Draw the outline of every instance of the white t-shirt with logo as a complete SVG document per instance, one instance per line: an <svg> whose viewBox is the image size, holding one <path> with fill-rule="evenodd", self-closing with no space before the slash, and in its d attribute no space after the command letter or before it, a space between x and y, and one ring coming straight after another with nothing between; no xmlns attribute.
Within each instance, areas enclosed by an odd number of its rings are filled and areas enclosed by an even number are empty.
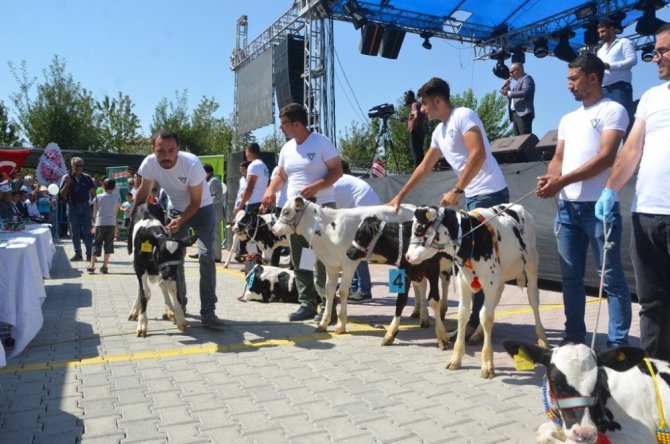
<svg viewBox="0 0 670 444"><path fill-rule="evenodd" d="M629 120L625 108L618 103L609 99L605 98L595 104L587 107L582 106L576 110L565 115L560 121L557 139L564 141L564 152L561 173L565 175L577 169L597 155L600 149L600 141L602 132L606 130L613 130L626 131ZM608 168L598 174L587 179L567 185L560 191L560 198L567 201L588 202L597 201L609 176L611 168Z"/></svg>
<svg viewBox="0 0 670 444"><path fill-rule="evenodd" d="M213 202L206 183L206 173L198 157L190 153L179 151L177 155L177 159L174 167L169 169L162 168L156 158L155 154L151 154L144 159L138 170L138 174L144 179L157 181L160 185L167 193L174 209L178 211L183 212L190 203L190 195L189 188L199 185L203 186L200 208L213 203Z"/></svg>
<svg viewBox="0 0 670 444"><path fill-rule="evenodd" d="M247 171L247 182L250 176L256 176L256 179L252 193L247 202L247 204L255 204L261 201L267 187L269 179L269 170L263 161L259 159L256 159L249 164Z"/></svg>
<svg viewBox="0 0 670 444"><path fill-rule="evenodd" d="M381 204L380 198L371 186L363 180L347 174L343 174L341 178L337 180L333 186L335 193L337 208L352 208L377 205Z"/></svg>
<svg viewBox="0 0 670 444"><path fill-rule="evenodd" d="M299 146L293 138L285 143L281 150L279 157L279 166L283 168L288 178L287 198L297 197L304 186L326 177L328 170L326 162L339 156L339 152L329 139L321 134L312 132L304 142ZM321 190L316 194L317 204L336 203L333 186Z"/></svg>
<svg viewBox="0 0 670 444"><path fill-rule="evenodd" d="M492 155L489 142L483 124L475 112L468 108L460 107L453 109L451 115L446 123L439 123L432 134L431 147L438 147L447 161L458 174L462 172L468 157L468 151L465 145L464 134L475 126L479 128L483 140L486 158L480 170L465 188L465 196L469 197L493 193L508 187L503 174L496 160Z"/></svg>
<svg viewBox="0 0 670 444"><path fill-rule="evenodd" d="M643 94L637 108L636 117L645 121L644 148L637 177L636 192L632 205L633 212L661 215L670 215L670 189L668 185L670 176L670 81L652 88Z"/></svg>

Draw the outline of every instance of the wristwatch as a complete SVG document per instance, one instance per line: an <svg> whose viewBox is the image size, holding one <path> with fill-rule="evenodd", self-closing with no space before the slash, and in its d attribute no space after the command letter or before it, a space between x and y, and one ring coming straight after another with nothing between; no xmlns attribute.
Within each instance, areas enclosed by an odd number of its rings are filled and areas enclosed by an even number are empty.
<svg viewBox="0 0 670 444"><path fill-rule="evenodd" d="M463 194L464 192L464 190L455 186L451 191L458 194Z"/></svg>

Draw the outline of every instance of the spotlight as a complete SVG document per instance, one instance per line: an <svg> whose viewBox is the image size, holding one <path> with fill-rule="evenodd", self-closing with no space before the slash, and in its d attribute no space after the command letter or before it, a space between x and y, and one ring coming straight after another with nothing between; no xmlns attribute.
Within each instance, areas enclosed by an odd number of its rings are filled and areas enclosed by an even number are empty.
<svg viewBox="0 0 670 444"><path fill-rule="evenodd" d="M525 53L524 48L520 47L517 47L512 49L511 48L512 52L511 62L514 63L521 63L521 64L525 63Z"/></svg>
<svg viewBox="0 0 670 444"><path fill-rule="evenodd" d="M585 27L584 36L584 42L586 45L593 46L598 44L599 40L598 32L597 27L597 22L592 21Z"/></svg>
<svg viewBox="0 0 670 444"><path fill-rule="evenodd" d="M653 43L649 43L642 46L641 51L641 59L645 62L651 62L654 56L654 45Z"/></svg>
<svg viewBox="0 0 670 444"><path fill-rule="evenodd" d="M594 3L589 3L579 8L575 11L575 15L578 20L581 20L592 16L596 14L597 11L596 6Z"/></svg>
<svg viewBox="0 0 670 444"><path fill-rule="evenodd" d="M498 60L503 60L508 59L511 55L510 51L509 53L504 47L497 50L492 51L488 58Z"/></svg>
<svg viewBox="0 0 670 444"><path fill-rule="evenodd" d="M497 62L492 71L495 76L501 79L506 80L510 77L510 73L509 69L504 63L504 59L500 58Z"/></svg>
<svg viewBox="0 0 670 444"><path fill-rule="evenodd" d="M623 33L624 28L622 23L626 16L626 13L622 11L618 11L608 16L614 23L614 29L616 34L618 35Z"/></svg>
<svg viewBox="0 0 670 444"><path fill-rule="evenodd" d="M420 33L420 38L424 38L424 42L422 43L422 47L428 50L432 49L432 45L429 40L432 36L433 38L433 33L425 31Z"/></svg>
<svg viewBox="0 0 670 444"><path fill-rule="evenodd" d="M645 36L651 36L655 35L658 29L666 23L662 20L658 19L655 15L655 8L653 2L648 1L644 4L643 15L638 21L635 28L636 33Z"/></svg>
<svg viewBox="0 0 670 444"><path fill-rule="evenodd" d="M357 30L364 26L368 21L360 7L357 2L353 0L349 0L343 7L344 11L351 17L355 28Z"/></svg>
<svg viewBox="0 0 670 444"><path fill-rule="evenodd" d="M539 58L543 58L547 56L549 52L547 39L543 37L541 37L534 42L534 48L533 52L536 57Z"/></svg>
<svg viewBox="0 0 670 444"><path fill-rule="evenodd" d="M554 49L554 54L558 59L563 61L568 62L572 61L578 55L571 46L569 42L570 34L565 32L560 35L558 43Z"/></svg>

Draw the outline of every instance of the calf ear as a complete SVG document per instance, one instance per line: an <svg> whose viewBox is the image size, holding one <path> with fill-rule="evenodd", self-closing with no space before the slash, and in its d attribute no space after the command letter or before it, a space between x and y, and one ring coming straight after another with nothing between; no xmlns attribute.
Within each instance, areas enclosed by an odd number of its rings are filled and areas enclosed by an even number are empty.
<svg viewBox="0 0 670 444"><path fill-rule="evenodd" d="M302 197L298 196L299 197L295 197L294 201L296 209L297 210L299 211L300 210L304 207L304 201Z"/></svg>
<svg viewBox="0 0 670 444"><path fill-rule="evenodd" d="M636 347L624 346L614 348L605 350L597 353L597 361L599 366L603 366L621 372L626 371L640 363L646 356L645 351Z"/></svg>
<svg viewBox="0 0 670 444"><path fill-rule="evenodd" d="M414 215L417 221L422 224L426 224L434 220L435 220L437 211L431 207L420 207L415 210Z"/></svg>
<svg viewBox="0 0 670 444"><path fill-rule="evenodd" d="M533 344L525 343L512 340L505 340L501 343L509 355L513 357L522 353L530 360L535 363L544 365L546 368L549 364L551 359L552 351L548 349L541 348Z"/></svg>

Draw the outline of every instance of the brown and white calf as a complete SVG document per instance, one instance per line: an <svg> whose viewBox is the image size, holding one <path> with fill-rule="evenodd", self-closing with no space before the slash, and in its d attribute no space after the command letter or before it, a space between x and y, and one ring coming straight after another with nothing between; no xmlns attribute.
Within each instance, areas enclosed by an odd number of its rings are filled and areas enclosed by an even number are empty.
<svg viewBox="0 0 670 444"><path fill-rule="evenodd" d="M368 258L373 262L387 264L395 264L407 274L405 290L397 295L395 314L382 341L382 345L391 345L398 333L402 312L407 302L410 282L414 290L415 300L414 314L420 314L420 327L428 327L430 322L425 304L426 282L431 286L428 296L435 319L435 328L438 345L441 349L446 349L448 340L446 331L442 322L447 310L447 295L449 276L452 271L452 261L446 254L440 253L419 264L410 264L405 257L410 241L412 222L406 222L402 224L382 221L378 216L368 216L360 224L355 234L355 238L347 252L347 256L353 260ZM439 283L441 283L442 297L440 298Z"/></svg>
<svg viewBox="0 0 670 444"><path fill-rule="evenodd" d="M354 238L357 228L365 217L373 214L384 220L405 222L412 219L412 211L401 207L399 214L395 213L393 207L382 205L338 210L322 207L297 196L287 201L282 210L279 218L272 230L277 235L288 235L296 233L304 237L311 243L315 256L324 264L327 274L325 287L326 301L325 312L316 331L326 332L333 306L339 276L341 271L341 279L339 284L340 308L335 333L341 334L346 332L347 314L347 298L352 278L360 260L351 260L346 253Z"/></svg>
<svg viewBox="0 0 670 444"><path fill-rule="evenodd" d="M452 257L460 269L456 279L459 296L458 327L457 337L451 360L447 366L449 370L460 369L465 348L465 328L470 312L473 294L482 289L484 296L484 305L480 313L480 319L484 334L482 355L481 378L492 378L494 374L493 351L491 337L494 320L494 309L498 305L506 281L515 280L520 287L527 285L528 299L535 318L535 330L539 345L546 347L547 341L539 314L538 263L539 258L536 248L534 220L520 205L503 204L487 209L478 209L468 212L436 207L418 207L415 212L412 239L407 255L409 263L419 263L442 251Z"/></svg>
<svg viewBox="0 0 670 444"><path fill-rule="evenodd" d="M146 313L146 308L151 296L151 284L157 283L163 294L167 318L176 322L177 328L181 331L186 331L187 327L181 299L178 294L179 264L183 262L186 249L186 245L184 241L171 238L165 228L162 214L156 213L161 207L144 204L139 207L131 223L128 244L128 251L133 254L133 267L138 280L138 292L136 300L127 318L132 321L138 320L137 337L146 337L148 325Z"/></svg>
<svg viewBox="0 0 670 444"><path fill-rule="evenodd" d="M662 404L662 412L666 422L670 417L670 367L667 362L654 359L645 359L645 352L640 349L626 346L595 352L583 344L570 344L551 349L544 349L534 345L513 341L502 341L506 351L513 357L523 351L522 356L546 367L546 400L556 420L545 423L538 430L537 443L554 443L571 442L589 444L604 442L631 444L656 442L656 432L661 423L658 401ZM609 440L603 439L602 434Z"/></svg>
<svg viewBox="0 0 670 444"><path fill-rule="evenodd" d="M238 212L232 225L232 232L238 235L240 241L251 241L255 243L265 262L275 266L279 264L271 264L273 253L278 249L290 246L286 236L277 236L273 234L272 229L277 219L274 214L258 214L258 209L248 213L243 210Z"/></svg>

